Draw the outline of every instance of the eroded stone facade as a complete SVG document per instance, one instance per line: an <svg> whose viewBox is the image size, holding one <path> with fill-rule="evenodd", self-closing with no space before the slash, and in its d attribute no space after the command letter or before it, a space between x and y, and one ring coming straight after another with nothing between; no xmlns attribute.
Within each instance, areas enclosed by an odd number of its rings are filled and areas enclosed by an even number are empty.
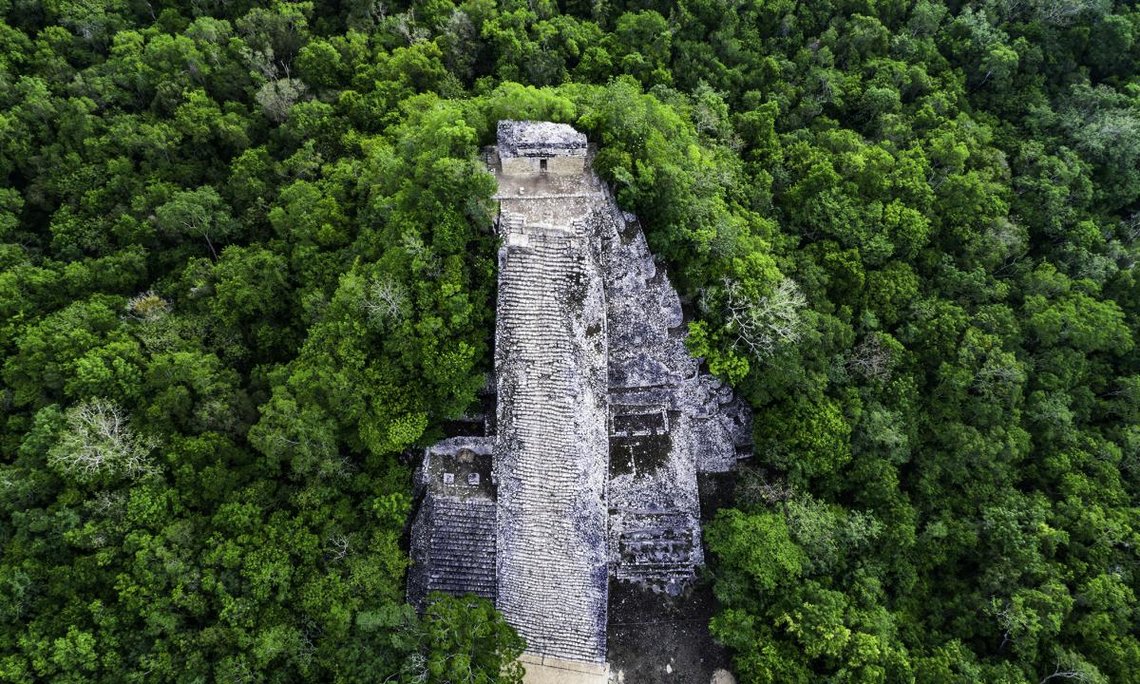
<svg viewBox="0 0 1140 684"><path fill-rule="evenodd" d="M703 561L699 521L698 472L727 472L749 451L751 414L729 389L703 372L684 346L685 326L680 300L650 252L636 218L620 211L605 186L590 169L585 137L568 126L547 123L500 122L498 147L487 155L498 181L500 250L495 359L496 427L493 436L452 438L426 450L419 477L423 501L413 526L409 598L419 605L430 590L490 597L527 640L530 653L570 660L604 662L608 589L611 578L674 594L681 591Z"/></svg>

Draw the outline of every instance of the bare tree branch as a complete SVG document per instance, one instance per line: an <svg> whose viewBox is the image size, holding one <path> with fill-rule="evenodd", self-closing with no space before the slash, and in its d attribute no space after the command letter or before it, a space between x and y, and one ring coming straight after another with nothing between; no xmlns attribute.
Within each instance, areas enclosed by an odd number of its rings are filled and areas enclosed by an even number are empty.
<svg viewBox="0 0 1140 684"><path fill-rule="evenodd" d="M726 278L724 282L724 290L727 296L727 331L735 336L733 346L742 346L758 358L763 359L770 357L782 347L797 342L802 335L802 324L799 312L806 304L806 300L796 283L785 276L770 295L756 296L748 292L736 281Z"/></svg>
<svg viewBox="0 0 1140 684"><path fill-rule="evenodd" d="M370 283L362 305L369 319L378 322L391 322L403 320L406 316L405 311L410 298L404 285L391 276L386 275L373 279Z"/></svg>
<svg viewBox="0 0 1140 684"><path fill-rule="evenodd" d="M101 475L124 476L135 479L155 471L155 467L149 456L158 445L155 439L139 435L130 427L128 417L122 409L112 402L97 398L80 403L66 411L67 429L48 455L49 462L59 470L81 481L91 480Z"/></svg>

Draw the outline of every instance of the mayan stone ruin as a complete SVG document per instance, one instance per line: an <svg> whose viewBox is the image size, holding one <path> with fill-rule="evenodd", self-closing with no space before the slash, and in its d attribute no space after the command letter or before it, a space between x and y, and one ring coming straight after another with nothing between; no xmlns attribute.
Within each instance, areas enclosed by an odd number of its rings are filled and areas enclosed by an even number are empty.
<svg viewBox="0 0 1140 684"><path fill-rule="evenodd" d="M730 389L705 372L684 346L685 326L681 301L649 250L636 218L623 212L590 166L591 153L584 135L562 124L504 121L498 126L498 145L486 154L498 182L500 248L493 395L494 408L467 435L452 437L426 449L416 477L421 503L413 524L408 592L410 601L421 606L429 592L471 593L491 599L526 639L531 656L604 664L610 581L632 583L667 596L682 593L703 561L697 474L727 472L750 452L751 415Z"/></svg>

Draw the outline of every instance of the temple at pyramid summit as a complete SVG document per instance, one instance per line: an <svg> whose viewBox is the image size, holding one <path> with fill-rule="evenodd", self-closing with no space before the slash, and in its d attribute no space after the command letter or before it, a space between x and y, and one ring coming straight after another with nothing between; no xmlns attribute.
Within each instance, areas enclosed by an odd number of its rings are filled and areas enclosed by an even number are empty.
<svg viewBox="0 0 1140 684"><path fill-rule="evenodd" d="M698 474L728 472L751 453L751 414L727 386L703 371L684 345L686 326L680 300L648 248L637 218L620 210L609 191L590 168L592 153L585 136L566 125L541 122L501 121L497 146L486 153L498 183L500 247L494 368L486 416L468 421L462 432L426 449L416 476L419 507L413 524L408 599L421 607L431 591L490 598L526 640L529 661L604 666L611 582L631 583L670 596L684 591L703 562Z"/></svg>

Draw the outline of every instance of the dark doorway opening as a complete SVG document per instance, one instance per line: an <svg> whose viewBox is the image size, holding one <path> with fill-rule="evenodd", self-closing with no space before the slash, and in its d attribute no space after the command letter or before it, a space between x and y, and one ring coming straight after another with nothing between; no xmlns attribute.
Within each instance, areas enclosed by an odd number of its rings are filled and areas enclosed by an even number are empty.
<svg viewBox="0 0 1140 684"><path fill-rule="evenodd" d="M540 172L545 173L547 172L547 164L548 160L544 158L539 160L540 164Z"/></svg>

